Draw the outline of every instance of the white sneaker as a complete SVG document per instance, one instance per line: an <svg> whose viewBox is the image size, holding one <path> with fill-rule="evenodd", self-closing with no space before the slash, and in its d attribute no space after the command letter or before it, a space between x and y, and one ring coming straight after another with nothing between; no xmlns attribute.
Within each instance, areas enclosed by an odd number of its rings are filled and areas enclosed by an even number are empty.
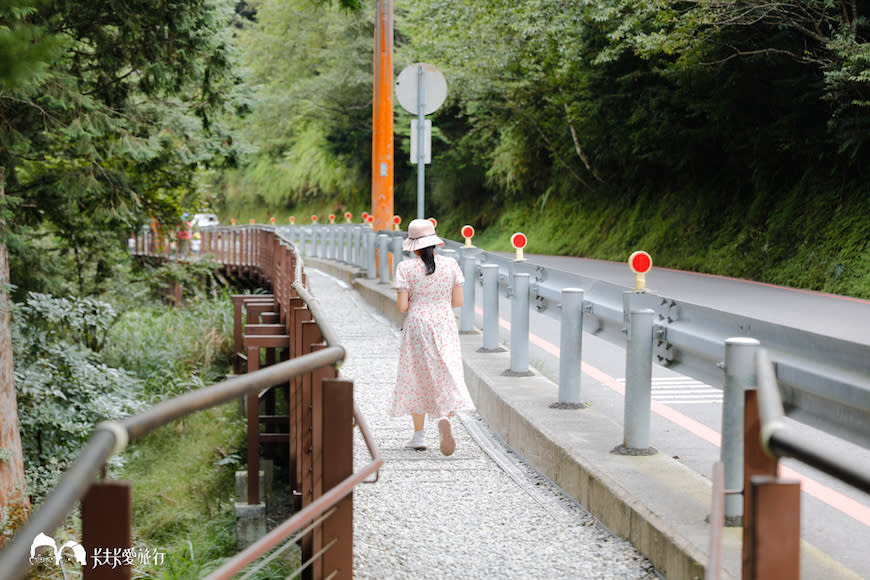
<svg viewBox="0 0 870 580"><path fill-rule="evenodd" d="M439 419L438 424L441 440L440 445L440 449L443 455L448 456L452 455L454 453L456 445L455 440L452 434L452 429L450 421L447 417Z"/></svg>
<svg viewBox="0 0 870 580"><path fill-rule="evenodd" d="M424 430L418 430L420 431L415 431L411 439L405 444L405 448L419 450L425 450L427 447L425 441Z"/></svg>

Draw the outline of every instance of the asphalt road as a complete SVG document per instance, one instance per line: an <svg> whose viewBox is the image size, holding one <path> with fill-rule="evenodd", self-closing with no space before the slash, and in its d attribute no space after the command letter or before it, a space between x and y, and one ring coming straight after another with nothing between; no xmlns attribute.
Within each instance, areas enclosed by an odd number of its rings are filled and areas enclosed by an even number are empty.
<svg viewBox="0 0 870 580"><path fill-rule="evenodd" d="M654 268L647 276L647 287L656 293L673 299L756 318L812 332L870 345L870 301L714 276ZM656 365L653 370L653 414L651 420L651 444L709 478L713 464L720 457L719 436L722 418L721 390L692 380ZM802 538L870 580L870 497L822 473L791 460L783 460L780 475L800 478L802 483ZM622 349L585 333L583 340L582 400L621 423L623 419L623 396L620 391L625 371L625 353ZM528 262L633 288L634 275L625 263L552 256L526 255ZM533 312L530 323L530 365L558 382L559 325L556 320ZM830 447L850 454L859 465L870 466L870 450L851 444L801 425ZM509 318L510 304L505 298L500 305L501 319ZM509 342L508 320L503 320L502 341ZM477 307L481 304L478 291Z"/></svg>

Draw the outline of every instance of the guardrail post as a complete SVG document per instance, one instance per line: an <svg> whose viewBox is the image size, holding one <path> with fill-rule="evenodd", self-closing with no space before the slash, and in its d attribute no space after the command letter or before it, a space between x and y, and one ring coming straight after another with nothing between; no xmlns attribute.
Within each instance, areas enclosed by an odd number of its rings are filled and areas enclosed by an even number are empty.
<svg viewBox="0 0 870 580"><path fill-rule="evenodd" d="M626 351L626 373L624 419L624 440L623 444L626 449L651 452L650 445L650 420L653 329L655 313L651 308L630 310L627 330Z"/></svg>
<svg viewBox="0 0 870 580"><path fill-rule="evenodd" d="M391 240L393 261L392 259L392 274L394 278L395 276L396 269L401 261L403 261L404 257L402 246L403 242L402 238L398 236L393 236Z"/></svg>
<svg viewBox="0 0 870 580"><path fill-rule="evenodd" d="M511 322L510 369L503 374L511 376L530 376L529 365L529 297L530 277L529 273L513 273L513 293L511 301Z"/></svg>
<svg viewBox="0 0 870 580"><path fill-rule="evenodd" d="M326 232L322 231L325 226L318 224L314 226L314 250L313 254L318 258L322 258L326 257Z"/></svg>
<svg viewBox="0 0 870 580"><path fill-rule="evenodd" d="M461 258L461 265L465 281L463 289L464 295L464 301L460 313L460 332L465 333L470 333L474 331L475 325L475 295L476 285L475 281L476 265L475 257L466 255Z"/></svg>
<svg viewBox="0 0 870 580"><path fill-rule="evenodd" d="M483 345L479 352L504 352L499 345L499 307L498 286L499 266L494 264L485 264L481 266L483 282Z"/></svg>
<svg viewBox="0 0 870 580"><path fill-rule="evenodd" d="M367 268L367 273L366 277L369 279L375 279L377 276L377 268L375 252L375 242L377 234L374 230L371 229L364 234L365 238L365 256Z"/></svg>
<svg viewBox="0 0 870 580"><path fill-rule="evenodd" d="M561 302L562 308L560 326L559 382L558 403L564 405L573 407L582 406L580 398L581 386L582 344L583 320L583 308L584 290L577 288L564 288L561 293Z"/></svg>
<svg viewBox="0 0 870 580"><path fill-rule="evenodd" d="M390 269L388 255L388 251L389 235L381 233L377 235L378 268L379 273L380 283L385 284L389 284L390 280Z"/></svg>
<svg viewBox="0 0 870 580"><path fill-rule="evenodd" d="M722 426L721 460L724 466L724 482L727 490L738 490L743 488L744 478L743 467L745 396L745 388L755 386L755 355L761 344L755 339L743 337L736 337L725 340L725 369ZM725 511L726 525L733 526L741 524L740 519L743 514L743 497L736 494L728 494L725 499Z"/></svg>
<svg viewBox="0 0 870 580"><path fill-rule="evenodd" d="M337 260L337 229L335 225L329 225L328 228L328 244L327 255L328 259L333 260Z"/></svg>
<svg viewBox="0 0 870 580"><path fill-rule="evenodd" d="M337 260L343 263L347 263L346 254L347 247L346 244L346 240L347 228L344 226L339 226L337 233L337 250L336 260Z"/></svg>
<svg viewBox="0 0 870 580"><path fill-rule="evenodd" d="M362 233L362 228L358 226L354 226L351 233L352 240L351 242L352 248L351 257L352 263L356 266L361 267L363 266L362 257L362 245L361 241Z"/></svg>
<svg viewBox="0 0 870 580"><path fill-rule="evenodd" d="M329 403L323 407L322 423L323 429L322 446L324 460L322 482L324 490L331 490L353 474L353 381L338 379L322 380L323 400ZM329 545L333 540L337 543L324 554L322 566L323 577L349 579L353 578L353 496L352 492L336 504L335 513L325 520L322 526L322 542L324 546Z"/></svg>
<svg viewBox="0 0 870 580"><path fill-rule="evenodd" d="M314 406L314 385L317 378L316 371L302 375L301 400L301 489L301 504L303 508L311 504L315 499L315 487L318 482L316 471L320 460L314 456L315 439L314 434L315 427ZM316 323L313 319L301 323L301 347L303 355L314 351L314 346L322 342L322 337ZM307 534L302 537L300 545L303 561L307 561L314 552L315 539L314 534ZM319 423L320 419L319 413L315 422Z"/></svg>
<svg viewBox="0 0 870 580"><path fill-rule="evenodd" d="M751 580L760 580L771 578L786 580L800 580L800 500L801 490L799 481L782 479L768 476L753 476L747 493L751 493L752 524L751 537L752 550L748 576L743 576Z"/></svg>
<svg viewBox="0 0 870 580"><path fill-rule="evenodd" d="M261 499L259 495L259 415L259 398L258 393L254 392L248 394L246 398L247 442L247 502L249 506L259 505ZM259 347L248 346L247 351L247 372L252 373L259 370Z"/></svg>
<svg viewBox="0 0 870 580"><path fill-rule="evenodd" d="M762 447L761 436L761 418L758 388L746 388L744 400L744 440L743 463L743 481L740 489L743 493L743 511L742 576L747 579L752 577L752 563L754 559L755 540L754 535L755 531L754 522L757 512L753 505L752 479L758 476L776 477L778 470L778 460L768 455Z"/></svg>
<svg viewBox="0 0 870 580"><path fill-rule="evenodd" d="M81 501L82 517L82 544L86 553L93 560L94 566L83 566L83 579L88 580L129 580L132 575L132 566L125 564L121 555L132 548L132 509L131 486L129 481L102 480L91 484Z"/></svg>
<svg viewBox="0 0 870 580"><path fill-rule="evenodd" d="M298 237L299 241L298 246L299 252L301 256L307 256L308 254L306 246L307 240L307 228L299 227L298 232Z"/></svg>

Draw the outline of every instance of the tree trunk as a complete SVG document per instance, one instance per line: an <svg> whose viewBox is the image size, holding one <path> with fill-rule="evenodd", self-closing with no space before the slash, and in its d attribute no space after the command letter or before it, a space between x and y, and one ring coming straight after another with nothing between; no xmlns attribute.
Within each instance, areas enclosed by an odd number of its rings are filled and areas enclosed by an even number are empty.
<svg viewBox="0 0 870 580"><path fill-rule="evenodd" d="M19 526L26 517L30 507L27 494L17 410L17 403L13 367L10 324L11 304L8 292L9 276L8 255L5 240L6 229L4 220L0 220L0 547L4 544L7 538L3 532L8 532ZM2 168L0 168L0 207L5 199L5 182Z"/></svg>

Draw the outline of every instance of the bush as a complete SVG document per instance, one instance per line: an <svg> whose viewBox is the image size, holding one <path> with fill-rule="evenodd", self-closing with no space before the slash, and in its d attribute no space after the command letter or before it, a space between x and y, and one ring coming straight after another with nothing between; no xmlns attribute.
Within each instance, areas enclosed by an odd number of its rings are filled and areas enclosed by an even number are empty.
<svg viewBox="0 0 870 580"><path fill-rule="evenodd" d="M92 432L94 425L104 420L123 418L143 408L141 382L124 370L105 365L96 350L105 344L106 333L115 315L110 305L94 299L57 298L42 294L30 293L25 301L14 308L12 329L19 418L28 484L33 502L37 503L56 483L64 469L72 462Z"/></svg>
<svg viewBox="0 0 870 580"><path fill-rule="evenodd" d="M128 369L143 381L146 396L154 400L176 395L218 380L224 376L232 354L233 311L229 296L225 293L217 298L193 301L188 308L172 309L157 305L125 312L110 330L103 356L107 364Z"/></svg>

